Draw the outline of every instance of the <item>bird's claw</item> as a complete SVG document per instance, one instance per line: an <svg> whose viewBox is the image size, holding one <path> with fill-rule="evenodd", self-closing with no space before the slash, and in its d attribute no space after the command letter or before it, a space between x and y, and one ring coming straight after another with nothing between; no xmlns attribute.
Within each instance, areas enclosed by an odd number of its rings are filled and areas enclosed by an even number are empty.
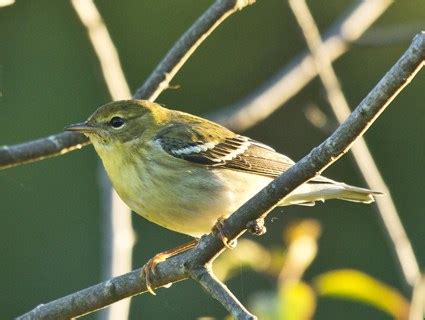
<svg viewBox="0 0 425 320"><path fill-rule="evenodd" d="M229 242L229 239L227 235L226 234L225 229L223 224L224 218L219 218L218 220L217 218L217 223L214 225L213 230L218 232L218 234L224 245L229 249L233 249L235 248L237 244L237 240L235 239L231 239Z"/></svg>
<svg viewBox="0 0 425 320"><path fill-rule="evenodd" d="M157 264L166 260L166 255L162 254L164 253L159 253L149 260L143 267L140 276L141 278L145 277L146 287L149 292L153 295L157 295L152 287L151 279L151 275L155 276L156 274L156 268Z"/></svg>
<svg viewBox="0 0 425 320"><path fill-rule="evenodd" d="M156 266L160 263L171 257L188 250L194 247L198 242L195 238L194 240L174 248L157 254L152 258L144 265L140 274L141 278L145 277L146 288L152 295L156 295L152 287L151 279L151 275L156 276Z"/></svg>

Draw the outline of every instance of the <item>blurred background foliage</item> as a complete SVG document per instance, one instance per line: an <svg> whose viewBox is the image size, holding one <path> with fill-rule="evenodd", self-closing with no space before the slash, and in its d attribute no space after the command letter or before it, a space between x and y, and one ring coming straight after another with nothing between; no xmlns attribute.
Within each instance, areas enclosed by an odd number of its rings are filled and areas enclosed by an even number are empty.
<svg viewBox="0 0 425 320"><path fill-rule="evenodd" d="M227 252L216 265L216 270L236 295L263 319L299 319L311 317L318 319L385 319L406 317L407 292L374 206L332 201L312 208L301 207L279 208L272 213L267 224L268 232L254 243L244 239L233 253ZM0 259L2 291L0 297L0 318L7 319L20 314L39 304L100 282L102 228L98 186L99 162L91 146L78 152L0 172ZM65 125L85 119L98 106L110 100L95 56L85 31L68 1L25 0L0 9L0 75L1 109L0 144L12 144L59 132ZM260 1L231 17L202 45L173 81L181 89L165 91L157 100L180 110L202 115L234 102L248 94L305 48L304 41L286 2L281 0ZM425 263L422 201L425 128L423 118L425 75L423 71L392 104L366 136L376 161L389 185L421 266ZM98 0L97 4L117 47L125 73L133 91L141 84L175 41L209 5L211 1L178 1L145 0L108 1ZM326 133L306 120L305 109L313 103L332 121L332 116L319 80L315 80L271 117L244 134L269 144L297 160L326 137ZM409 45L409 37L395 38L386 45L354 45L350 52L334 64L349 102L354 108ZM131 319L192 319L204 316L223 318L227 313L194 282L187 281L158 291L158 296L143 295L132 300ZM133 220L138 239L134 254L135 267L141 266L155 253L187 240L185 236L169 232L134 215ZM425 2L421 0L396 1L374 26L395 32L410 28L412 37L425 22ZM322 32L352 4L352 0L308 1ZM328 176L354 184L363 184L350 156L346 156L326 172ZM297 244L301 246L302 260L291 251ZM282 241L282 229L286 230L285 246ZM294 221L306 219L294 228Z"/></svg>

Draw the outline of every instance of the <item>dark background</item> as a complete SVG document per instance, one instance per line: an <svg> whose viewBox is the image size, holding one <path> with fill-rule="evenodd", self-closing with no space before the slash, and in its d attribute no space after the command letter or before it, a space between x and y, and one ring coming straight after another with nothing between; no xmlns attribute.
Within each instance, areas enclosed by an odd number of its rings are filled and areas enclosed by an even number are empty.
<svg viewBox="0 0 425 320"><path fill-rule="evenodd" d="M77 152L0 172L0 307L0 318L5 319L21 314L38 305L94 284L101 280L101 222L98 184L99 162L91 146ZM27 1L0 9L0 82L2 95L0 106L0 144L14 144L61 131L65 125L83 120L100 105L110 100L98 63L85 31L68 1ZM178 74L173 83L181 85L181 89L165 91L157 100L178 109L201 115L234 102L248 94L305 48L304 41L286 2L281 0L260 1L231 17L210 36ZM424 100L425 75L422 71L399 96L366 135L371 150L391 191L421 266L425 263L424 242L423 186L425 151ZM259 240L265 246L281 243L281 229L296 217L313 217L321 222L323 229L318 256L306 274L306 280L324 271L339 268L357 268L405 292L396 263L377 214L372 206L331 201L312 208L298 207L279 209L271 216L279 218L268 226L268 233ZM117 47L125 73L133 91L141 84L176 40L213 1L104 1L96 1ZM325 133L310 124L301 110L310 103L315 103L332 118L320 82L316 80L271 117L245 134L269 144L297 160L326 137ZM158 319L191 319L206 315L222 318L227 313L191 280L158 292L158 296L144 295L133 299L131 318ZM410 39L384 47L357 46L334 64L349 102L355 107L408 46ZM184 236L165 230L133 215L138 238L134 256L134 267L141 267L153 254L187 240ZM316 314L317 319L388 319L386 315L366 305L341 300L321 299ZM392 27L411 23L419 25L425 21L425 2L421 0L396 1L375 25ZM242 301L246 301L254 291L272 289L275 284L252 272L242 272L228 284ZM308 2L321 30L325 30L353 1L324 0ZM364 185L350 156L346 156L326 172L328 176L354 184Z"/></svg>

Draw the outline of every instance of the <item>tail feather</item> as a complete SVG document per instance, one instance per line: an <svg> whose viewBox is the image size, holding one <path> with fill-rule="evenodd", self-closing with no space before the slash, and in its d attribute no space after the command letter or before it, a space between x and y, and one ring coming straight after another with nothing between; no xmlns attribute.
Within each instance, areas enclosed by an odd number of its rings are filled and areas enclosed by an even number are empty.
<svg viewBox="0 0 425 320"><path fill-rule="evenodd" d="M340 198L339 196L338 199L355 202L367 203L371 203L375 201L375 196L380 195L382 195L382 193L377 191L374 191L369 189L357 187L341 183L340 185L344 188L341 192Z"/></svg>
<svg viewBox="0 0 425 320"><path fill-rule="evenodd" d="M298 205L311 205L318 201L323 201L331 199L337 199L354 202L365 203L367 204L375 201L375 196L383 194L382 193L364 188L354 186L324 178L323 180L310 182L303 185L294 190L287 198L282 201L281 206L297 204Z"/></svg>

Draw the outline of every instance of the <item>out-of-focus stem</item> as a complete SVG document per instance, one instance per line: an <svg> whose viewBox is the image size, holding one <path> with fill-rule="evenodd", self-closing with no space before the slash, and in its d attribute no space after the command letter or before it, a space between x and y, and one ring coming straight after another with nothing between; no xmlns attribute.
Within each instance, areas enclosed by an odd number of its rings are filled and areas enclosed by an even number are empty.
<svg viewBox="0 0 425 320"><path fill-rule="evenodd" d="M99 172L100 188L103 195L103 238L102 243L104 248L102 266L104 279L108 279L129 272L132 268L132 250L135 243L135 234L132 226L130 209L126 206L113 189L110 184L103 169ZM76 12L87 31L92 45L98 58L103 76L109 92L113 100L131 99L131 93L120 63L118 52L110 36L106 26L100 14L92 0L72 0L71 2ZM114 304L100 314L100 319L127 319L129 315L130 305L130 299L124 299Z"/></svg>

